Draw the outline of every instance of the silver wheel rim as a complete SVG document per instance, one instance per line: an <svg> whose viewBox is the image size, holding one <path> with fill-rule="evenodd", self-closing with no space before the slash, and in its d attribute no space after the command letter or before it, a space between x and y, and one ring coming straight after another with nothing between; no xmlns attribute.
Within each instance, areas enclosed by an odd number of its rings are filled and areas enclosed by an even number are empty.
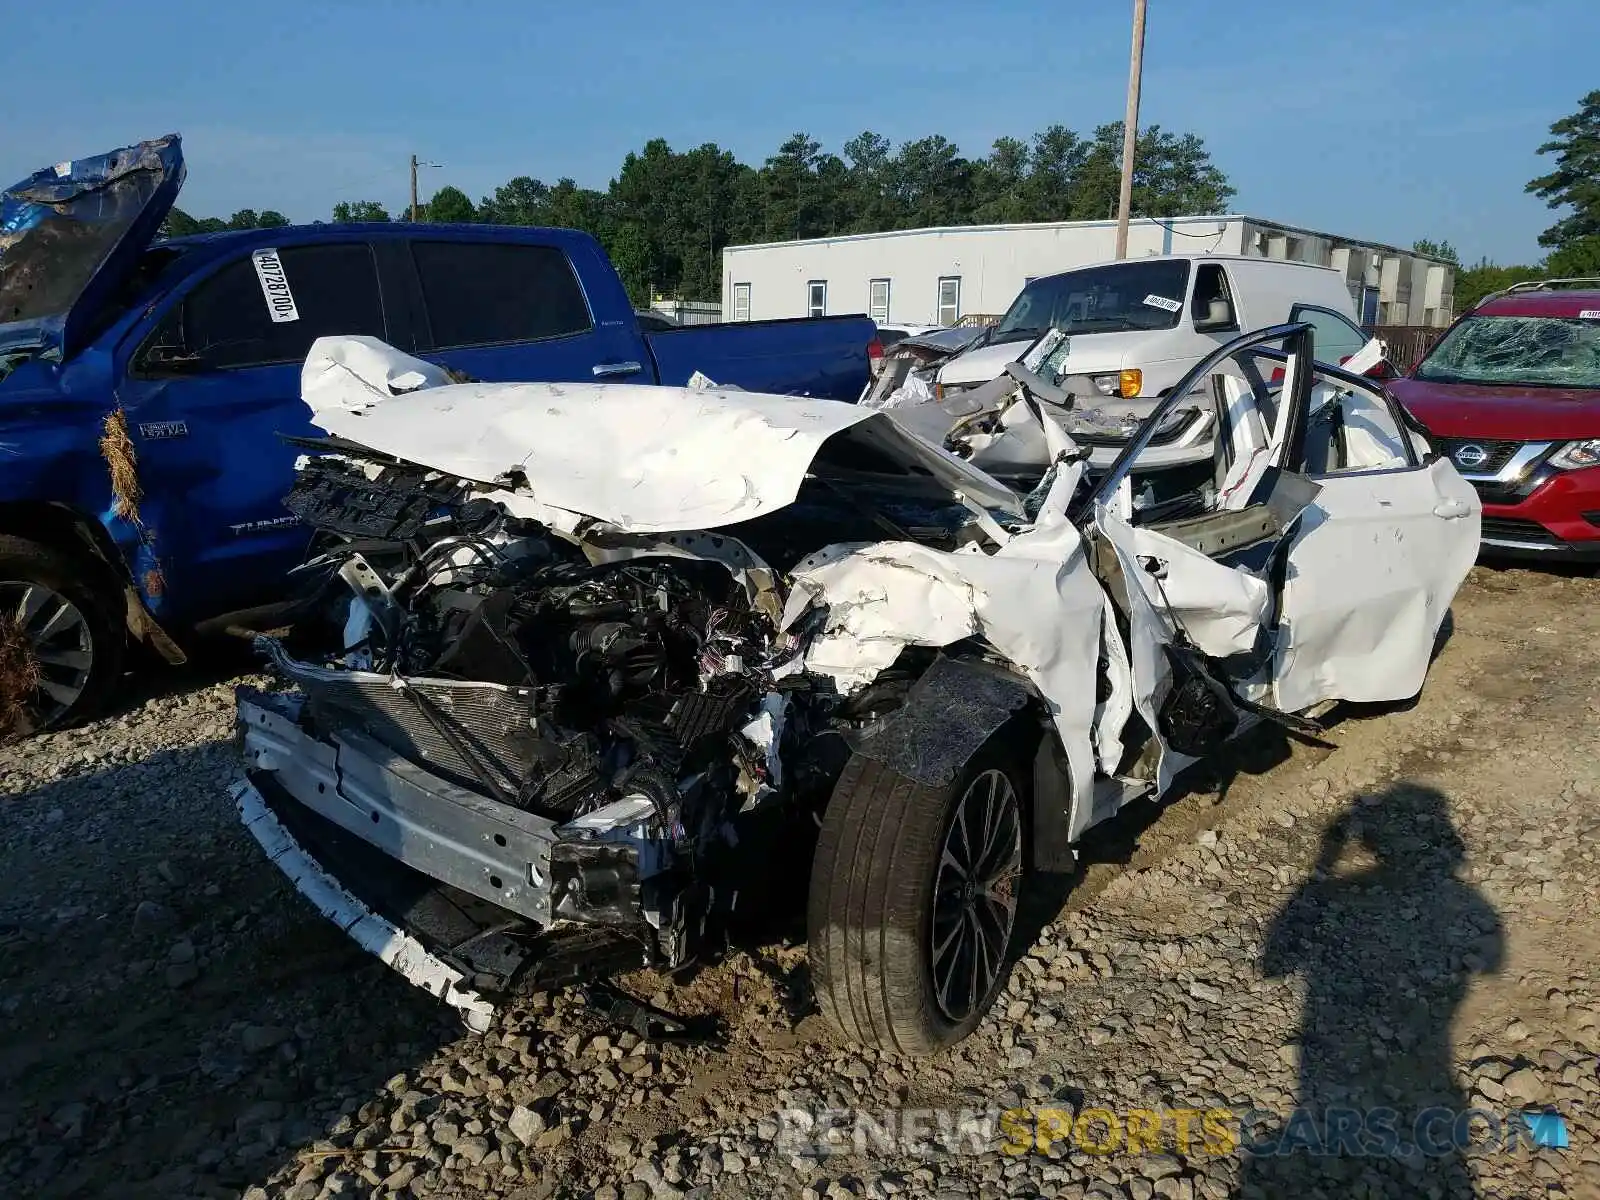
<svg viewBox="0 0 1600 1200"><path fill-rule="evenodd" d="M1021 871L1021 826L1017 794L1009 778L1000 769L982 771L968 785L956 805L943 840L934 885L930 945L935 1001L943 1015L953 1022L963 1022L987 1002L1002 968L1014 923L1017 887Z"/></svg>
<svg viewBox="0 0 1600 1200"><path fill-rule="evenodd" d="M86 690L93 665L93 644L90 628L82 612L67 598L46 585L34 582L0 581L0 616L14 623L24 635L39 675L31 707L36 728L51 725L76 704Z"/></svg>

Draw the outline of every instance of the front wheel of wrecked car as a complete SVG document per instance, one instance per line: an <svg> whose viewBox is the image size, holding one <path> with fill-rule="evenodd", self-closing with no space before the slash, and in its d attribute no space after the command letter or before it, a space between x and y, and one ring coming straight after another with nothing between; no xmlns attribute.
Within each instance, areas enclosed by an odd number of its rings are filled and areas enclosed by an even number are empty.
<svg viewBox="0 0 1600 1200"><path fill-rule="evenodd" d="M811 878L808 913L810 964L819 1007L843 1033L863 1044L910 1054L927 1054L961 1041L976 1027L1002 987L1022 879L1024 847L1023 811L1028 773L1010 740L996 737L947 787L929 787L861 755L852 758L836 785L821 830Z"/></svg>
<svg viewBox="0 0 1600 1200"><path fill-rule="evenodd" d="M98 584L93 567L43 544L0 534L0 737L24 735L65 726L93 714L108 698L119 681L125 638L114 592Z"/></svg>

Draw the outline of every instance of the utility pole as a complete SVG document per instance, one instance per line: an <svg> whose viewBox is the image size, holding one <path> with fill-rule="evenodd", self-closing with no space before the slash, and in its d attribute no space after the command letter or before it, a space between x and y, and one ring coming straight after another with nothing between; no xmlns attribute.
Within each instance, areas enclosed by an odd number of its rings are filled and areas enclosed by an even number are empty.
<svg viewBox="0 0 1600 1200"><path fill-rule="evenodd" d="M435 168L443 165L434 162L420 161L413 153L410 157L410 202L409 219L413 222L418 221L419 209L418 182L418 167Z"/></svg>
<svg viewBox="0 0 1600 1200"><path fill-rule="evenodd" d="M1117 216L1115 258L1120 260L1127 256L1131 199L1138 121L1147 0L1134 0L1134 15L1131 57L1124 127L1123 145Z"/></svg>

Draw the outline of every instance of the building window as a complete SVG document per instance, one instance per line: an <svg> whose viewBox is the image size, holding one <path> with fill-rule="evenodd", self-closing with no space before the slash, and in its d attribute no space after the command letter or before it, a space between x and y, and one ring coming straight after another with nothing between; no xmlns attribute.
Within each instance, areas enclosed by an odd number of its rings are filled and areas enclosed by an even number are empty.
<svg viewBox="0 0 1600 1200"><path fill-rule="evenodd" d="M869 315L875 322L884 323L888 321L890 309L890 279L874 279L869 281Z"/></svg>
<svg viewBox="0 0 1600 1200"><path fill-rule="evenodd" d="M732 315L732 322L748 322L751 318L751 285L747 282L733 284Z"/></svg>
<svg viewBox="0 0 1600 1200"><path fill-rule="evenodd" d="M827 285L826 281L810 281L807 286L808 292L808 316L814 318L826 316L826 307Z"/></svg>
<svg viewBox="0 0 1600 1200"><path fill-rule="evenodd" d="M938 282L938 324L942 326L954 326L960 318L960 277L941 277Z"/></svg>

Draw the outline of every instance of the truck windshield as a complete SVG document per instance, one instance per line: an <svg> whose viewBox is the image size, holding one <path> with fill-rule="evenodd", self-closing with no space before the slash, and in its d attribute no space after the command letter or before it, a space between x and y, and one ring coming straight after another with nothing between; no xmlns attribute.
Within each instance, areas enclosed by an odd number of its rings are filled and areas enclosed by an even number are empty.
<svg viewBox="0 0 1600 1200"><path fill-rule="evenodd" d="M1036 279L1025 286L987 340L993 344L1036 337L1052 327L1070 334L1079 333L1169 329L1177 325L1185 303L1190 267L1188 260L1159 260L1115 263Z"/></svg>
<svg viewBox="0 0 1600 1200"><path fill-rule="evenodd" d="M1445 383L1492 384L1578 388L1600 388L1600 320L1572 317L1473 316L1463 320L1447 333L1414 372L1415 378Z"/></svg>

